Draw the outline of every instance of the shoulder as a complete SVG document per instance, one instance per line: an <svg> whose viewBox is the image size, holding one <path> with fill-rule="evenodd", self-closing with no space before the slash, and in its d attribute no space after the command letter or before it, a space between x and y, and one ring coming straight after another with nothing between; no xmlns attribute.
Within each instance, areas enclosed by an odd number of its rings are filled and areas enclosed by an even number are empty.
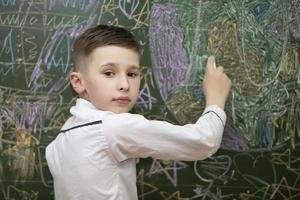
<svg viewBox="0 0 300 200"><path fill-rule="evenodd" d="M118 113L120 114L112 113L108 113L103 119L103 124L110 125L117 127L138 125L140 123L144 123L149 121L143 116L138 114L124 113Z"/></svg>

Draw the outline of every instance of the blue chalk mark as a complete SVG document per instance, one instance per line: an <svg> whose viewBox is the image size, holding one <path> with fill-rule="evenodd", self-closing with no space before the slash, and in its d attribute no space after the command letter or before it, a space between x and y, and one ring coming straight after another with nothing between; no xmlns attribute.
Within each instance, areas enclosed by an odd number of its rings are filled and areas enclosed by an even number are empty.
<svg viewBox="0 0 300 200"><path fill-rule="evenodd" d="M2 48L0 52L0 74L6 75L10 72L13 72L15 67L15 58L12 45L12 28L5 38L4 41Z"/></svg>
<svg viewBox="0 0 300 200"><path fill-rule="evenodd" d="M257 22L258 23L262 22L268 11L270 7L270 4L268 0L262 0L255 8L253 11L253 13Z"/></svg>
<svg viewBox="0 0 300 200"><path fill-rule="evenodd" d="M266 147L271 148L273 145L273 130L271 121L268 118L264 117L260 117L257 121L257 126L256 133L258 141L256 142L260 143L257 145L261 147Z"/></svg>
<svg viewBox="0 0 300 200"><path fill-rule="evenodd" d="M200 101L204 101L205 99L205 97L203 91L200 87L197 87L194 91L194 95L197 100Z"/></svg>
<svg viewBox="0 0 300 200"><path fill-rule="evenodd" d="M5 7L10 6L14 6L16 2L16 0L2 0L0 1L1 5L0 3L1 6L7 6Z"/></svg>

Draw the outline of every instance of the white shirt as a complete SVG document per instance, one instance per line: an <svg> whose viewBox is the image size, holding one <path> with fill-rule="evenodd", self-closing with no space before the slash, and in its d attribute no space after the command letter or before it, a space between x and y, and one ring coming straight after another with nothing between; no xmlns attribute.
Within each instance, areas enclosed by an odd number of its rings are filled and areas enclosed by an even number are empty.
<svg viewBox="0 0 300 200"><path fill-rule="evenodd" d="M210 156L216 152L220 145L226 117L224 111L215 105L207 107L202 115L195 124L190 124L183 126L174 125L163 121L147 120L141 115L126 113L116 114L112 112L98 110L89 102L83 99L77 99L76 105L69 109L72 115L67 121L56 139L49 144L46 149L46 157L48 165L54 181L55 200L137 200L136 177L136 173L135 158L139 158L152 157L157 159L180 160L187 161L204 159Z"/></svg>

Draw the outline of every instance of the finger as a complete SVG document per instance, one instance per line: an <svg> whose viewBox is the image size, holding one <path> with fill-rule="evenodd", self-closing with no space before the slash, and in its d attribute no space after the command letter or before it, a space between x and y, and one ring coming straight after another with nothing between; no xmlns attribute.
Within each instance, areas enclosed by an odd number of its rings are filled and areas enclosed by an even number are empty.
<svg viewBox="0 0 300 200"><path fill-rule="evenodd" d="M209 56L207 62L206 68L209 69L216 69L216 65L214 56Z"/></svg>

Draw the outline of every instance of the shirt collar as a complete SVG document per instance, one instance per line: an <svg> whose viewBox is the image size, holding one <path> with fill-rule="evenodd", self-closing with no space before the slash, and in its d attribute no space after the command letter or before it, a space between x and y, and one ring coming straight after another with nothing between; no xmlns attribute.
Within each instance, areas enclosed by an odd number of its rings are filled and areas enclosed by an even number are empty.
<svg viewBox="0 0 300 200"><path fill-rule="evenodd" d="M90 102L84 99L80 98L79 97L76 101L76 105L71 107L70 109L70 113L74 116L78 118L85 119L94 118L92 117L98 114L100 110L99 110Z"/></svg>
<svg viewBox="0 0 300 200"><path fill-rule="evenodd" d="M80 98L79 97L76 101L76 107L83 108L87 108L95 110L98 110L92 103L84 99Z"/></svg>

